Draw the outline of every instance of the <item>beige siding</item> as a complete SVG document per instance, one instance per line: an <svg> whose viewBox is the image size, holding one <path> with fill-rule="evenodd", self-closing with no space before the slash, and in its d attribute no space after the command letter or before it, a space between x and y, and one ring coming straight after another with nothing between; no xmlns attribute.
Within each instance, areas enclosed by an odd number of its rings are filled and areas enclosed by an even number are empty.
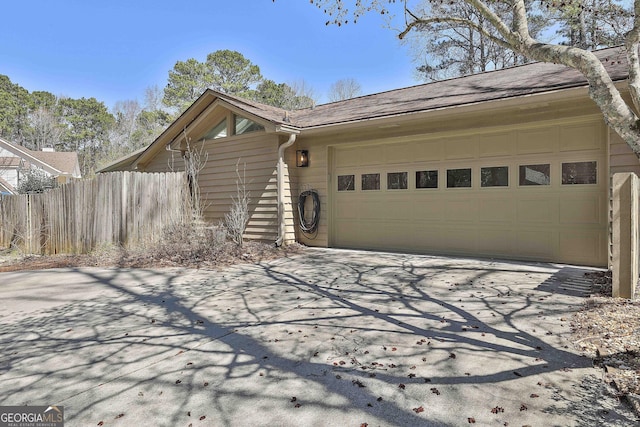
<svg viewBox="0 0 640 427"><path fill-rule="evenodd" d="M229 212L236 193L236 164L246 183L246 188L250 193L250 218L244 238L268 241L274 241L277 236L277 199L276 172L278 141L278 135L256 132L250 134L208 141L194 145L197 151L202 147L207 156L204 169L200 172L199 181L205 216L205 220L211 223L223 222L225 214ZM154 171L167 170L172 163L175 170L183 170L184 165L179 152L171 152L163 151L146 166L145 170Z"/></svg>
<svg viewBox="0 0 640 427"><path fill-rule="evenodd" d="M640 176L640 162L629 146L621 139L619 135L612 130L609 130L610 146L609 145L610 157L610 173L612 174L620 172L633 172Z"/></svg>

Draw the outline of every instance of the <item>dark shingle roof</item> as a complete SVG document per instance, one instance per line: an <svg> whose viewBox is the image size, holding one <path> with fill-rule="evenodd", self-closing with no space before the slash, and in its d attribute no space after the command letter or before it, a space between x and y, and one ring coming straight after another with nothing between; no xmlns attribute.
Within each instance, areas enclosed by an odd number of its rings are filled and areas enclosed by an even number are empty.
<svg viewBox="0 0 640 427"><path fill-rule="evenodd" d="M587 85L586 79L577 71L562 65L543 63L531 63L525 65L424 84L317 106L314 108L296 111L291 114L292 125L303 128L342 123L353 121L397 115L522 96ZM626 57L620 47L601 50L594 52L603 63L614 81L627 79Z"/></svg>

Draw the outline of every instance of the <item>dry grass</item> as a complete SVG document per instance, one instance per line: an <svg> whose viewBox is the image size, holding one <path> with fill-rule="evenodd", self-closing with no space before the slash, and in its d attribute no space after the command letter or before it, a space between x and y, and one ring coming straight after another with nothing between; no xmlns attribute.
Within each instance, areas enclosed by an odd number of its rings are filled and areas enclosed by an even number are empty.
<svg viewBox="0 0 640 427"><path fill-rule="evenodd" d="M178 267L213 269L238 263L253 263L293 255L302 251L303 247L297 244L277 248L272 244L251 241L245 242L242 247L228 240L223 227L181 226L173 226L166 229L161 240L155 243L131 249L112 246L103 246L86 255L56 255L46 256L22 255L5 250L0 252L0 272L57 268L84 267L110 267L133 268Z"/></svg>

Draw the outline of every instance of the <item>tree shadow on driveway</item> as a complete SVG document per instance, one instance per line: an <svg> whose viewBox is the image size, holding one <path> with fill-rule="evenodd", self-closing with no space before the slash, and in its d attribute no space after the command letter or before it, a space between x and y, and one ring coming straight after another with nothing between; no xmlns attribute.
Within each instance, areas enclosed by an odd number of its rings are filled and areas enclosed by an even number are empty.
<svg viewBox="0 0 640 427"><path fill-rule="evenodd" d="M85 269L0 274L1 283L12 281L0 294L16 308L1 312L0 404L64 404L69 425L178 425L387 425L449 425L507 423L514 425L574 425L589 421L604 425L627 425L634 421L631 414L606 393L597 406L579 404L585 393L600 392L602 386L582 379L594 373L589 361L566 347L570 313L582 301L579 297L536 288L559 272L560 267L423 256L309 249L304 255L256 265L237 266L220 271Z"/></svg>

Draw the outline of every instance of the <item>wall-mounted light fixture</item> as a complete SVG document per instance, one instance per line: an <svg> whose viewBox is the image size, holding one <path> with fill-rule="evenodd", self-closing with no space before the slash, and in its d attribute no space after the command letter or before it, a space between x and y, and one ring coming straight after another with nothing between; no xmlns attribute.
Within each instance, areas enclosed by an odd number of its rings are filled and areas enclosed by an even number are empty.
<svg viewBox="0 0 640 427"><path fill-rule="evenodd" d="M309 165L309 155L308 150L297 150L296 153L296 166L299 167L308 167Z"/></svg>

